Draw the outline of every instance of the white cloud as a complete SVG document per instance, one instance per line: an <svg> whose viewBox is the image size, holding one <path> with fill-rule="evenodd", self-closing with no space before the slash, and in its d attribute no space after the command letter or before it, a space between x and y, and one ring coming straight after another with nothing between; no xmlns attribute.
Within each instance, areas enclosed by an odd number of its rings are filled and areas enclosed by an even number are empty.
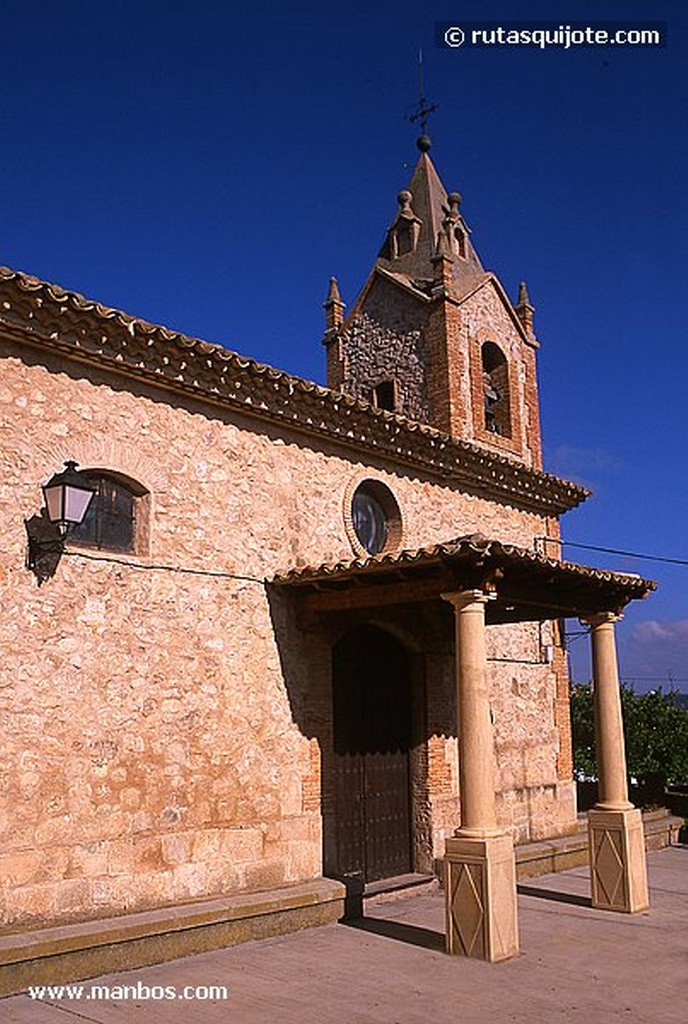
<svg viewBox="0 0 688 1024"><path fill-rule="evenodd" d="M658 643L672 643L688 641L688 618L679 620L671 621L647 620L637 624L633 627L632 636L637 643L647 645Z"/></svg>
<svg viewBox="0 0 688 1024"><path fill-rule="evenodd" d="M623 463L616 455L601 447L596 446L587 448L568 445L559 445L552 451L548 461L548 468L556 474L589 486L591 482L617 473L622 468Z"/></svg>

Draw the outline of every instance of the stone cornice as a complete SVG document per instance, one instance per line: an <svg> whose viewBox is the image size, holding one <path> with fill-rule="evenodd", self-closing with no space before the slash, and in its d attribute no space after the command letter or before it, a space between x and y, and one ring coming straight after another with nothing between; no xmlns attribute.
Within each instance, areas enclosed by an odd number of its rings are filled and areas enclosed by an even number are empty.
<svg viewBox="0 0 688 1024"><path fill-rule="evenodd" d="M16 271L0 267L0 328L13 340L59 353L64 357L97 366L220 405L260 419L316 435L356 450L363 457L375 456L435 474L485 494L548 515L557 515L576 506L589 495L584 488L449 436L427 426L370 406L364 402L290 375L217 346L144 321Z"/></svg>

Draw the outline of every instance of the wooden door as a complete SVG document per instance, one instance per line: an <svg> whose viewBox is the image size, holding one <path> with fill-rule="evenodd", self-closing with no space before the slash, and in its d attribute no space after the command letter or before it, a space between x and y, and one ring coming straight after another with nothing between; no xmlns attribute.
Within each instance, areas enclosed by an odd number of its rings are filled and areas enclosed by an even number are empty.
<svg viewBox="0 0 688 1024"><path fill-rule="evenodd" d="M411 740L411 689L408 657L403 647L391 635L376 627L364 626L351 631L335 646L333 662L334 762L337 874L361 873L366 882L408 873L412 870L411 853L409 782L409 752Z"/></svg>

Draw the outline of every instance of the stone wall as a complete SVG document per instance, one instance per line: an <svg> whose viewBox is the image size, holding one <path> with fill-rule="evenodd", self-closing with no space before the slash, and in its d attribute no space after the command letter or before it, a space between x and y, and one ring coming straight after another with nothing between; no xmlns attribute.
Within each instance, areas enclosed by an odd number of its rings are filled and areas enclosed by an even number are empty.
<svg viewBox="0 0 688 1024"><path fill-rule="evenodd" d="M378 383L392 380L396 383L397 411L411 419L427 423L433 423L433 415L427 387L428 359L423 337L425 317L416 300L406 294L396 286L382 280L375 280L358 311L354 312L339 340L343 361L342 390L364 400L372 401L372 391Z"/></svg>
<svg viewBox="0 0 688 1024"><path fill-rule="evenodd" d="M560 772L559 756L562 740L558 718L560 668L555 661L547 664L547 650L558 642L549 623L524 623L506 626L492 626L487 629L488 651L488 667L494 727L497 771L495 779L498 819L511 828L516 842L534 841L570 830L575 820L575 796L570 772Z"/></svg>
<svg viewBox="0 0 688 1024"><path fill-rule="evenodd" d="M348 326L345 339L342 343L347 354L347 371L344 387L345 391L367 401L372 401L373 390L378 384L388 381L394 381L397 398L395 410L411 419L426 423L432 420L425 382L426 372L426 361L421 330L415 330L404 333L397 333L371 319L367 314L354 319Z"/></svg>
<svg viewBox="0 0 688 1024"><path fill-rule="evenodd" d="M497 810L499 824L510 830L516 843L523 843L571 831L576 819L575 796L570 770L561 771L558 759L562 742L558 719L559 674L556 665L547 664L546 648L554 639L550 624L525 623L507 626L488 626L486 634L490 699L494 722ZM453 834L460 817L460 803L458 799L458 743L456 735L456 701L453 650L435 653L427 658L428 742L428 789L433 827L432 845L434 858L443 856L445 839ZM569 751L568 734L564 733L563 739Z"/></svg>
<svg viewBox="0 0 688 1024"><path fill-rule="evenodd" d="M212 406L0 341L0 511L4 538L0 559L0 599L3 608L0 710L5 741L0 756L0 913L6 927L108 914L213 894L255 890L313 878L322 871L321 744L319 733L302 725L308 714L327 718L329 695L322 683L329 649L321 640L308 664L309 637L300 636L292 610L269 594L262 581L280 570L352 558L343 515L344 495L354 479L373 476L391 487L402 511L404 547L429 544L476 531L529 547L545 530L542 518L432 479L361 461L347 450L254 422ZM109 469L136 481L147 491L149 530L143 550L122 557L71 547L42 587L25 567L26 523L41 507L40 485L69 457L85 468ZM522 696L514 703L507 684L499 683L500 716L513 718L513 745L502 725L497 738L514 764L503 786L550 788L557 785L551 685L519 673ZM435 834L435 846L457 816L455 739L438 733L428 747ZM542 719L547 723L531 775L519 773L518 737ZM531 798L514 796L514 821Z"/></svg>

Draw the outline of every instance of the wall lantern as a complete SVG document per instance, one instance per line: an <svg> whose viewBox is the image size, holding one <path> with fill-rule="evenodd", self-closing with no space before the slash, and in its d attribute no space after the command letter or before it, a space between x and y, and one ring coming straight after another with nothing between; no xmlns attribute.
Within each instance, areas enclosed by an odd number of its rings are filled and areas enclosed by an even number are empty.
<svg viewBox="0 0 688 1024"><path fill-rule="evenodd" d="M43 487L45 510L25 522L28 537L27 566L37 577L39 584L54 575L61 557L64 553L66 539L70 529L82 523L97 489L77 468L77 462L68 459L63 470L53 476Z"/></svg>
<svg viewBox="0 0 688 1024"><path fill-rule="evenodd" d="M63 471L55 475L42 487L48 518L52 524L56 524L62 537L65 537L70 527L82 523L88 510L96 489L77 469L77 463L72 460L67 460Z"/></svg>

